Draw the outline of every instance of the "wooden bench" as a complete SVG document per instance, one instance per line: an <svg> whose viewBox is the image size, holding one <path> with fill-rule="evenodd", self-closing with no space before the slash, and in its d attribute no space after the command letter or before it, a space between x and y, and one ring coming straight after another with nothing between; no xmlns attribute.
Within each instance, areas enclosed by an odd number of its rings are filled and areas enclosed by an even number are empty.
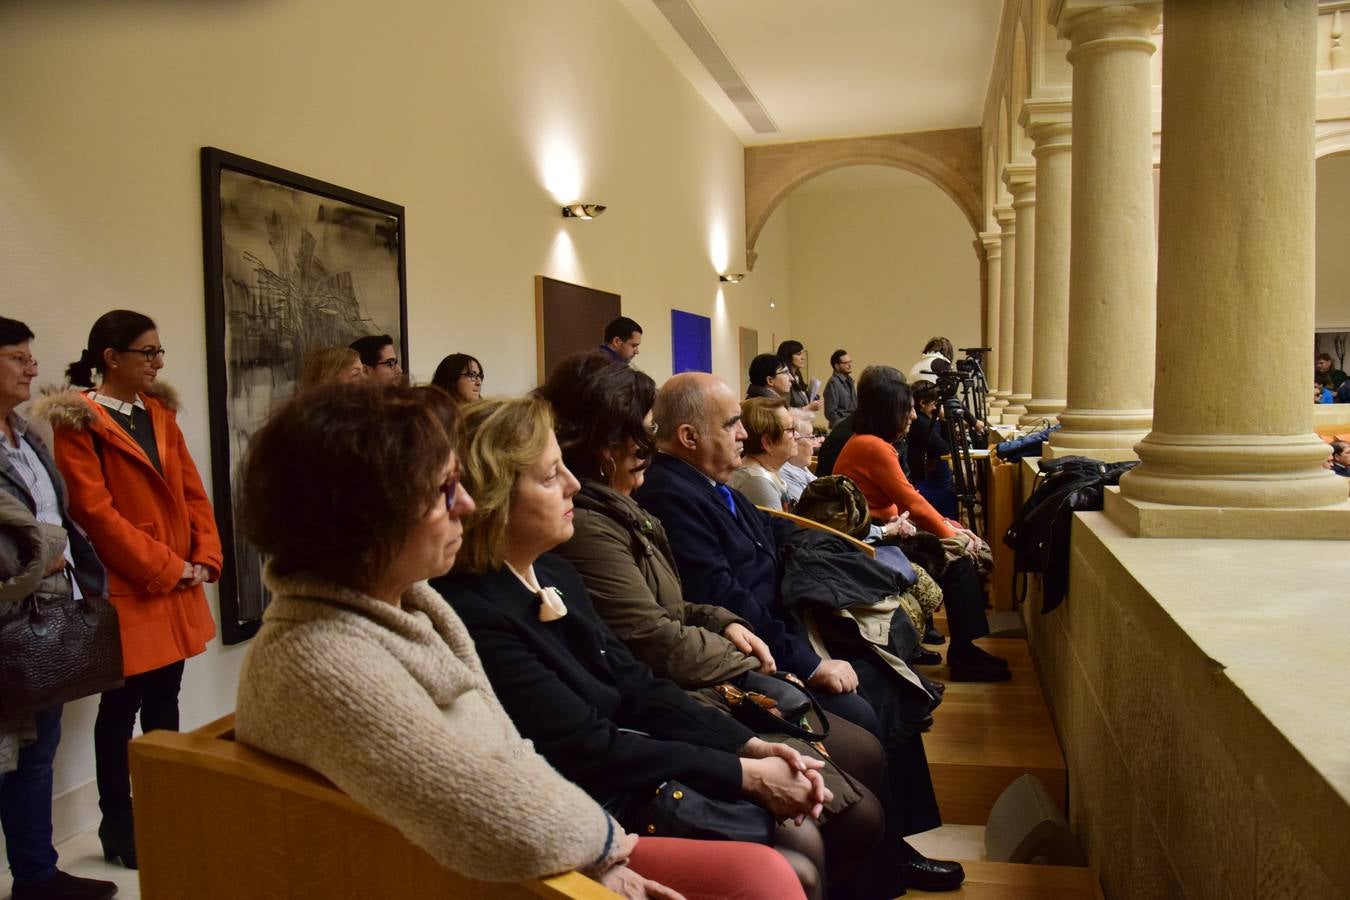
<svg viewBox="0 0 1350 900"><path fill-rule="evenodd" d="M617 895L576 871L545 879L503 884L476 881L447 870L396 830L311 770L234 742L232 715L190 733L153 732L130 743L140 887L142 900L327 900L392 897L408 900L456 898L575 898L579 900L615 900Z"/></svg>
<svg viewBox="0 0 1350 900"><path fill-rule="evenodd" d="M874 547L849 535L810 519L780 510L759 506L758 508L770 515L790 521L802 527L820 530L838 537L850 543L868 556L874 558L876 552Z"/></svg>
<svg viewBox="0 0 1350 900"><path fill-rule="evenodd" d="M910 890L906 896L944 898L948 900L1102 900L1103 896L1096 871L1091 868L1061 867L976 861L962 861L967 876L964 884L957 891L938 893Z"/></svg>

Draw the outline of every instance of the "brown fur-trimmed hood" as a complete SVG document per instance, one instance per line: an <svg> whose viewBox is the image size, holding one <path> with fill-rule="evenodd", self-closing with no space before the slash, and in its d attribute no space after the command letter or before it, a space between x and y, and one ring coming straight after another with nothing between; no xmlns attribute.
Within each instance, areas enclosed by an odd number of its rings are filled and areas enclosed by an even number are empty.
<svg viewBox="0 0 1350 900"><path fill-rule="evenodd" d="M86 429L93 422L94 413L82 396L88 389L67 387L61 388L50 387L42 389L40 397L31 405L31 417L48 422L53 427L62 427L77 431ZM145 392L146 396L157 400L176 414L180 408L178 393L171 385L157 381L153 388Z"/></svg>

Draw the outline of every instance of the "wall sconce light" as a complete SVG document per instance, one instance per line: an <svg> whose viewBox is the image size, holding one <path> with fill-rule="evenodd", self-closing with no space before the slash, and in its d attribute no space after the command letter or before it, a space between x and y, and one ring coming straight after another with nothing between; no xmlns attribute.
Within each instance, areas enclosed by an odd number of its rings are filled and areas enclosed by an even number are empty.
<svg viewBox="0 0 1350 900"><path fill-rule="evenodd" d="M565 218L573 218L585 220L590 220L600 215L606 210L606 206L598 204L575 203L562 207L562 216Z"/></svg>
<svg viewBox="0 0 1350 900"><path fill-rule="evenodd" d="M746 277L744 273L729 273L719 275L719 282L734 284L740 283Z"/></svg>

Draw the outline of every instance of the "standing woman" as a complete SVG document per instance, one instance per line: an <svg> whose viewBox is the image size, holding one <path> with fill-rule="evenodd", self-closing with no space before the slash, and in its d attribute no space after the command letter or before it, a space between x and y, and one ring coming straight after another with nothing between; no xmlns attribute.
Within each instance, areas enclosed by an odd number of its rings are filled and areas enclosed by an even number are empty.
<svg viewBox="0 0 1350 900"><path fill-rule="evenodd" d="M446 392L456 403L461 405L480 399L485 374L481 363L473 356L461 353L454 353L445 357L438 366L433 375L432 384Z"/></svg>
<svg viewBox="0 0 1350 900"><path fill-rule="evenodd" d="M108 570L109 598L119 613L126 684L102 695L95 726L96 771L102 817L99 833L106 860L119 859L128 869L136 866L127 747L138 712L143 731L179 729L178 699L185 659L201 653L216 632L202 584L216 581L222 568L222 551L210 503L176 420L177 400L172 390L156 382L165 354L154 321L138 312L114 310L96 320L81 358L67 368L67 378L76 389L52 397L44 407L54 429L56 462L69 487L71 516L87 533Z"/></svg>
<svg viewBox="0 0 1350 900"><path fill-rule="evenodd" d="M777 355L782 364L787 367L792 380L791 390L788 396L790 408L806 408L816 413L822 406L821 398L811 398L809 388L803 376L802 369L805 363L805 353L803 344L794 340L781 342L777 350Z"/></svg>

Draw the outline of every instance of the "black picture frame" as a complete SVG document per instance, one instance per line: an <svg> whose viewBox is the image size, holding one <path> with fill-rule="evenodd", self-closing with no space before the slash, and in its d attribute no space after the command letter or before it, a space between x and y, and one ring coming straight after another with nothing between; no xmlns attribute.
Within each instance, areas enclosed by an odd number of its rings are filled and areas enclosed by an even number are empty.
<svg viewBox="0 0 1350 900"><path fill-rule="evenodd" d="M400 205L212 147L201 148L204 270L208 385L214 505L225 557L219 588L222 641L236 645L256 633L269 598L260 581L261 557L239 534L233 508L235 474L248 436L271 406L293 393L303 355L319 346L344 345L362 334L390 333L406 362L408 351L405 208Z"/></svg>

